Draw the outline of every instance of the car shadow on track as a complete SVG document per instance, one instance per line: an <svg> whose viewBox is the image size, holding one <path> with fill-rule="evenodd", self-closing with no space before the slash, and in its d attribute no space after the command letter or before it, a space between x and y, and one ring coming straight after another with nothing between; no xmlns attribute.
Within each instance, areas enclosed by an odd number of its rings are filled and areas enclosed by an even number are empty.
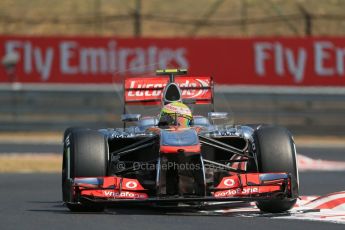
<svg viewBox="0 0 345 230"><path fill-rule="evenodd" d="M73 212L69 211L67 207L60 201L30 201L30 203L38 204L39 206L43 205L45 206L35 209L31 209L25 210L31 212L39 212L60 214L67 215L88 215L92 214L103 215L151 215L162 216L166 215L181 216L203 216L244 217L276 217L291 216L292 214L288 212L278 214L264 213L256 209L249 209L244 206L242 211L240 207L235 210L227 208L228 209L213 209L208 208L204 209L196 208L185 208L177 207L179 208L169 207L132 206L120 207L122 206L111 207L107 207L104 212Z"/></svg>

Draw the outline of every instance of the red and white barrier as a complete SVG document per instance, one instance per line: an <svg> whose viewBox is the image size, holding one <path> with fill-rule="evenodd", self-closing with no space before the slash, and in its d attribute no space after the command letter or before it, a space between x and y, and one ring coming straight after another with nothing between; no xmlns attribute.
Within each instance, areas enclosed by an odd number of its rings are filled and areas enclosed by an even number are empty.
<svg viewBox="0 0 345 230"><path fill-rule="evenodd" d="M332 161L328 160L314 159L298 154L297 157L298 168L300 172L307 171L345 171L345 162L339 161Z"/></svg>

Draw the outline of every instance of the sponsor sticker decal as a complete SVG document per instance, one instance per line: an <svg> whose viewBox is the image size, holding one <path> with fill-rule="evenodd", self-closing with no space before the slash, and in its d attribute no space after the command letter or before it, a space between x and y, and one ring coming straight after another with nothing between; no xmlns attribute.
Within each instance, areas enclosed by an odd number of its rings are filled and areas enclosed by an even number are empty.
<svg viewBox="0 0 345 230"><path fill-rule="evenodd" d="M132 181L128 181L125 185L125 187L129 189L133 189L137 188L138 185L137 182Z"/></svg>
<svg viewBox="0 0 345 230"><path fill-rule="evenodd" d="M245 188L241 189L241 188L225 190L226 191L219 191L214 194L215 197L230 197L242 195L255 194L259 193L259 188L257 187L251 187L249 188Z"/></svg>
<svg viewBox="0 0 345 230"><path fill-rule="evenodd" d="M236 184L235 183L234 179L228 178L229 179L225 179L223 183L225 183L223 184L228 187L232 187Z"/></svg>
<svg viewBox="0 0 345 230"><path fill-rule="evenodd" d="M105 190L107 191L103 191L103 196L106 197L120 198L137 199L142 199L147 198L147 194L142 193L138 193L129 191L124 191L120 193L117 191L113 191Z"/></svg>

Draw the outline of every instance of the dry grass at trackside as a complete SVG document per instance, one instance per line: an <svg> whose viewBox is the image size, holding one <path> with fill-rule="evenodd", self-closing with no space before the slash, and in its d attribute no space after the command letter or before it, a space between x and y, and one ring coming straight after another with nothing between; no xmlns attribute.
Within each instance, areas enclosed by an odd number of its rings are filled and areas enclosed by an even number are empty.
<svg viewBox="0 0 345 230"><path fill-rule="evenodd" d="M63 132L29 132L22 131L18 132L0 132L0 143L38 143L36 144L43 143L48 143L53 144L62 143L63 136Z"/></svg>
<svg viewBox="0 0 345 230"><path fill-rule="evenodd" d="M0 173L60 173L62 164L62 155L59 153L48 153L44 154L26 153L28 154L0 153ZM20 144L27 143L43 144L50 143L61 143L61 133L47 132L42 133L40 132L15 132L13 133L9 132L7 133L0 133L0 143L9 143L18 144L20 149ZM326 146L330 145L335 146L345 146L345 138L338 136L295 136L295 139L297 147L301 145L308 146Z"/></svg>
<svg viewBox="0 0 345 230"><path fill-rule="evenodd" d="M19 132L0 132L0 143L25 144L23 143L42 144L58 144L62 143L63 132L26 132L23 131ZM345 136L321 136L299 135L294 135L295 142L299 145L311 144L320 145L329 145L329 144L333 145L345 144Z"/></svg>
<svg viewBox="0 0 345 230"><path fill-rule="evenodd" d="M288 36L303 36L305 23L302 18L297 19L288 15L302 15L300 6L313 15L344 15L345 0L269 0L264 1L252 0L227 0L223 1L209 0L177 0L173 1L151 0L141 0L142 26L142 37L171 37L206 36L265 36L269 35ZM31 0L1 0L0 5L2 21L0 28L0 34L49 35L112 35L124 37L134 36L134 13L136 0ZM344 35L344 20L337 20L316 19L311 22L313 35ZM214 24L207 26L203 25L205 17L212 21L237 20L236 24L225 26ZM250 23L265 17L274 17L279 20L272 19L272 23Z"/></svg>
<svg viewBox="0 0 345 230"><path fill-rule="evenodd" d="M57 154L0 154L0 173L57 173L61 172L62 162L62 156Z"/></svg>

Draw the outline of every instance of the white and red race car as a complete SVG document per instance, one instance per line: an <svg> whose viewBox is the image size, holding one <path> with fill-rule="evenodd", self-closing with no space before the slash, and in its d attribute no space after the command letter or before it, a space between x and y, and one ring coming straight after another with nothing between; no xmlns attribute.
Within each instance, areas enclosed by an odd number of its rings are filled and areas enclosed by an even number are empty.
<svg viewBox="0 0 345 230"><path fill-rule="evenodd" d="M71 211L102 211L107 205L126 204L141 204L161 206L201 206L223 204L233 207L237 204L256 202L258 208L265 212L283 212L292 208L298 197L298 171L296 163L296 153L294 141L289 131L281 127L261 125L252 126L246 125L222 125L221 121L227 119L229 113L210 111L207 116L194 115L189 127L181 127L177 124L168 127L161 125L157 116L142 116L138 114L127 114L128 105L162 106L177 101L187 104L214 104L213 79L208 76L182 76L188 72L184 70L159 70L156 77L142 78L127 78L124 83L124 113L121 117L125 127L94 130L83 128L70 128L65 131L64 138L62 185L63 200Z"/></svg>

